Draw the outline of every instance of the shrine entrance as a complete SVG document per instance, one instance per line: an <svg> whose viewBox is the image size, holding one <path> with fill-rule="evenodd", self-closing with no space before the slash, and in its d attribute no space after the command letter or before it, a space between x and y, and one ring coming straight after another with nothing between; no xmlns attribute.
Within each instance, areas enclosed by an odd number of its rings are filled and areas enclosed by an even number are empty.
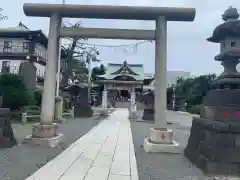
<svg viewBox="0 0 240 180"><path fill-rule="evenodd" d="M93 82L100 85L104 85L106 93L108 94L107 99L101 99L104 101L108 101L108 99L113 99L117 102L115 103L122 102L128 102L132 104L133 105L135 105L136 99L136 94L137 92L141 93L143 85L147 85L151 83L153 80L153 75L145 74L143 64L130 64L125 60L124 62L120 64L114 63L109 63L107 67L106 68L106 74L97 76L95 81ZM104 95L103 98L107 98Z"/></svg>
<svg viewBox="0 0 240 180"><path fill-rule="evenodd" d="M149 143L155 143L153 147L163 146L167 144L158 139L152 139L152 137L158 137L158 133L171 132L167 130L166 115L166 91L167 87L166 76L167 54L167 21L194 21L196 12L194 8L157 7L117 6L86 5L68 4L42 4L26 3L23 8L25 15L39 17L50 17L49 34L46 68L44 83L44 88L41 111L41 124L52 124L54 115L55 101L54 103L56 84L57 64L59 52L59 37L74 37L79 36L85 38L119 39L138 40L148 40L155 41L155 101L154 106L156 110L154 114L155 120L155 127L150 129L152 136L145 141L146 146L152 147ZM155 21L156 26L156 30L123 29L95 28L73 28L61 27L61 20L63 17L76 18L109 19L140 20ZM107 108L107 89L105 88L103 92L103 108ZM135 98L135 89L132 88L131 102L134 104ZM139 81L125 81L125 84L132 84L139 85ZM159 150L166 148L159 147ZM112 82L109 81L105 79L105 82ZM112 84L116 82L115 78ZM168 147L172 147L169 144Z"/></svg>
<svg viewBox="0 0 240 180"><path fill-rule="evenodd" d="M128 90L126 90L122 89L124 90L119 90L119 96L117 97L122 97L123 100L128 100L130 97L130 92L129 94Z"/></svg>

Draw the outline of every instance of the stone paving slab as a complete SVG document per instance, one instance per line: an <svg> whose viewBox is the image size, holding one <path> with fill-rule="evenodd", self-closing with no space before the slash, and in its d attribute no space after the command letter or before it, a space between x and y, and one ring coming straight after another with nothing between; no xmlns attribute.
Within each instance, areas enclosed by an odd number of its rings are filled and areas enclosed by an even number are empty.
<svg viewBox="0 0 240 180"><path fill-rule="evenodd" d="M112 115L100 123L88 133L74 143L62 153L37 171L33 175L25 180L119 180L138 180L138 175L135 154L132 141L132 136L130 127L130 123L128 119L128 109L118 109L112 113Z"/></svg>

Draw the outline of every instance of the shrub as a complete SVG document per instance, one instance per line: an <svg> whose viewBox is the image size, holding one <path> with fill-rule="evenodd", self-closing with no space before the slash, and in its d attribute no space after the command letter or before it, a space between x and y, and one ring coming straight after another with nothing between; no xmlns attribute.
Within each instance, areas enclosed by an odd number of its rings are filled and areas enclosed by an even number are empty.
<svg viewBox="0 0 240 180"><path fill-rule="evenodd" d="M6 108L10 108L12 110L18 110L22 107L28 105L30 101L32 101L33 98L31 96L27 91L25 86L20 76L13 74L3 74L1 75L0 76L0 94L2 97L2 107Z"/></svg>
<svg viewBox="0 0 240 180"><path fill-rule="evenodd" d="M35 105L40 107L41 106L42 96L42 92L43 94L42 90L36 90L34 93Z"/></svg>

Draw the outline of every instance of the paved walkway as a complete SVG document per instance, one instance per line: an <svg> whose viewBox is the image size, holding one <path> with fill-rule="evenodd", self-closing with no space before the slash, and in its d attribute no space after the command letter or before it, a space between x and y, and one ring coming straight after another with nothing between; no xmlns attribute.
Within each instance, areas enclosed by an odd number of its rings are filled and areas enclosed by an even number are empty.
<svg viewBox="0 0 240 180"><path fill-rule="evenodd" d="M132 139L131 127L128 118L128 109L116 109L110 117L103 121L84 136L78 140L62 153L37 171L33 175L25 180L138 180L138 175L135 154Z"/></svg>

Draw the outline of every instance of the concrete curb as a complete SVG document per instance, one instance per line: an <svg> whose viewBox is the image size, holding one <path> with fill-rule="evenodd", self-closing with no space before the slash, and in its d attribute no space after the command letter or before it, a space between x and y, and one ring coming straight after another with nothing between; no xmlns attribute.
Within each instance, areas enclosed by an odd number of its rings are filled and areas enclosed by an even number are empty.
<svg viewBox="0 0 240 180"><path fill-rule="evenodd" d="M192 114L188 112L182 111L174 111L177 112L181 114L190 115L196 117L194 116L199 117L199 115L197 114Z"/></svg>

